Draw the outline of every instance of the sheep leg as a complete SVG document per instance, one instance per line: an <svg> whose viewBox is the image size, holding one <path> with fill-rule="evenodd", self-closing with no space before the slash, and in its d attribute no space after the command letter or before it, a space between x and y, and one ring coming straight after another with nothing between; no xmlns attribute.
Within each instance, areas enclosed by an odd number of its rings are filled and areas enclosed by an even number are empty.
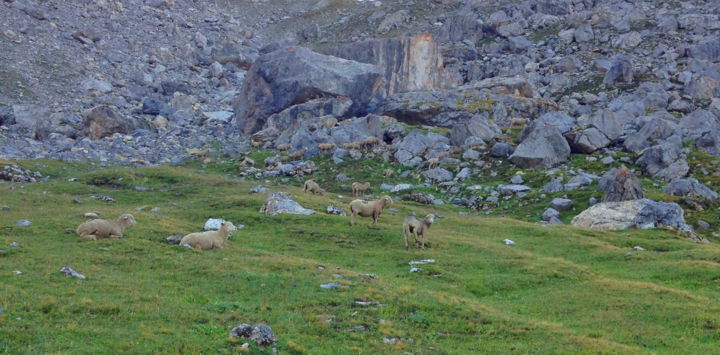
<svg viewBox="0 0 720 355"><path fill-rule="evenodd" d="M404 237L406 249L406 251L409 250L408 240L408 236L409 232L407 228L405 228L404 231Z"/></svg>
<svg viewBox="0 0 720 355"><path fill-rule="evenodd" d="M421 242L422 248L424 251L425 247L425 232L427 231L422 231L421 236Z"/></svg>
<svg viewBox="0 0 720 355"><path fill-rule="evenodd" d="M120 235L111 234L110 233L109 238L122 238L122 236Z"/></svg>
<svg viewBox="0 0 720 355"><path fill-rule="evenodd" d="M376 212L374 212L372 217L373 219L373 225L377 225L377 220L379 216L380 215Z"/></svg>
<svg viewBox="0 0 720 355"><path fill-rule="evenodd" d="M351 210L351 226L354 226L354 222L355 218L356 215L354 211Z"/></svg>
<svg viewBox="0 0 720 355"><path fill-rule="evenodd" d="M80 235L81 238L95 241L97 240L97 236L93 234L86 234L88 235L82 234L84 235Z"/></svg>

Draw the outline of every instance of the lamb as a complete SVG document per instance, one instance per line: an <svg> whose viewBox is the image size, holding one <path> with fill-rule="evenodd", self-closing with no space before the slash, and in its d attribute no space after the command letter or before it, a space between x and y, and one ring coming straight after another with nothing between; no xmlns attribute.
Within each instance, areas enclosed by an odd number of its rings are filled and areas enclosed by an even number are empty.
<svg viewBox="0 0 720 355"><path fill-rule="evenodd" d="M529 119L525 118L512 118L511 121L511 127L522 127L528 124L529 123Z"/></svg>
<svg viewBox="0 0 720 355"><path fill-rule="evenodd" d="M191 233L182 238L179 244L183 245L187 244L196 249L207 250L215 248L223 248L230 235L238 229L230 222L227 221L221 224L221 228L217 230L203 232Z"/></svg>
<svg viewBox="0 0 720 355"><path fill-rule="evenodd" d="M351 186L352 187L353 197L358 197L359 193L362 192L364 197L364 195L366 190L369 188L370 184L371 183L367 182L363 184L358 182L354 182Z"/></svg>
<svg viewBox="0 0 720 355"><path fill-rule="evenodd" d="M128 227L136 225L136 222L134 218L131 214L123 214L116 220L95 219L83 223L78 226L77 231L78 236L85 239L96 240L100 238L119 238L123 236L124 230Z"/></svg>
<svg viewBox="0 0 720 355"><path fill-rule="evenodd" d="M354 149L358 150L362 148L363 142L361 141L357 141L359 142L353 142L345 143L343 144L343 148L348 150L353 149Z"/></svg>
<svg viewBox="0 0 720 355"><path fill-rule="evenodd" d="M288 151L291 147L291 145L289 144L281 144L277 146L277 150L281 152Z"/></svg>
<svg viewBox="0 0 720 355"><path fill-rule="evenodd" d="M408 243L409 235L413 234L416 247L418 244L418 235L422 236L421 237L421 243L422 249L425 249L425 240L427 232L434 222L435 214L429 214L423 219L418 219L413 216L406 217L403 223L404 235L405 239L406 251L409 247Z"/></svg>
<svg viewBox="0 0 720 355"><path fill-rule="evenodd" d="M329 151L336 148L336 144L332 143L320 143L322 144L318 144L318 149L321 151L326 152L324 151Z"/></svg>
<svg viewBox="0 0 720 355"><path fill-rule="evenodd" d="M291 160L299 160L303 158L307 151L307 147L289 154L289 156Z"/></svg>
<svg viewBox="0 0 720 355"><path fill-rule="evenodd" d="M304 191L306 194L309 190L312 194L317 194L324 195L326 191L319 186L313 179L311 179L305 182L304 187Z"/></svg>
<svg viewBox="0 0 720 355"><path fill-rule="evenodd" d="M363 142L362 140L362 146L366 148L369 148L379 144L380 142L380 140L376 137L372 136L368 136Z"/></svg>
<svg viewBox="0 0 720 355"><path fill-rule="evenodd" d="M355 225L354 224L355 216L368 217L373 217L373 225L377 225L377 219L384 209L392 205L392 199L388 196L383 196L380 200L372 201L368 202L368 201L358 199L354 200L349 204L349 208L351 212L351 226Z"/></svg>

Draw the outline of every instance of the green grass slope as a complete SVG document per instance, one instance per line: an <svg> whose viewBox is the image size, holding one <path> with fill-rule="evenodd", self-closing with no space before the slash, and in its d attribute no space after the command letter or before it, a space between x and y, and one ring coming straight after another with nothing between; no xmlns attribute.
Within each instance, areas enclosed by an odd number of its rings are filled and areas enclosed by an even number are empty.
<svg viewBox="0 0 720 355"><path fill-rule="evenodd" d="M96 169L86 165L51 162L23 162L51 177L49 181L30 185L0 184L0 205L10 208L0 212L0 305L0 353L76 354L81 353L272 353L271 348L255 346L245 349L228 337L229 330L241 323L268 323L279 338L278 353L341 354L413 353L417 354L596 353L668 353L708 354L720 352L720 246L692 243L670 231L654 230L606 233L563 226L543 227L532 223L475 214L460 217L452 206L426 206L400 201L380 217L378 229L370 228L369 218L350 228L349 218L324 214L327 205L347 206L349 192L334 186L326 196L304 195L297 180L288 185L265 184L272 191L289 191L302 206L318 210L318 215L268 217L258 212L266 196L246 193L258 182L229 178L230 165L172 167ZM200 231L207 217L223 218L247 226L234 234L224 249L203 252L165 243L166 236ZM121 240L80 241L73 232L91 210L111 219L126 211L134 214L139 225L128 229ZM410 212L443 214L429 232L429 249L404 249L401 221ZM84 281L63 276L59 270L65 264L88 277ZM421 265L422 272L410 273L409 261L432 258L437 263ZM94 199L92 195L110 195L117 204ZM16 227L19 218L32 220L31 227ZM337 282L341 287L323 290L319 284ZM400 342L385 344L384 339L401 338ZM505 238L515 241L516 245L504 245ZM647 250L632 251L637 244ZM7 246L18 241L20 249Z"/></svg>

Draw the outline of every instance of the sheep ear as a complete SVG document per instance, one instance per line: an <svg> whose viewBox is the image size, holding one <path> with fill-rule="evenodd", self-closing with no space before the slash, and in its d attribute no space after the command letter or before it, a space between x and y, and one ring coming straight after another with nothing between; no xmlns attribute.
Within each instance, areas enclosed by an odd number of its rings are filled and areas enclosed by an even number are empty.
<svg viewBox="0 0 720 355"><path fill-rule="evenodd" d="M129 218L126 214L124 217L123 215L123 219L127 220Z"/></svg>

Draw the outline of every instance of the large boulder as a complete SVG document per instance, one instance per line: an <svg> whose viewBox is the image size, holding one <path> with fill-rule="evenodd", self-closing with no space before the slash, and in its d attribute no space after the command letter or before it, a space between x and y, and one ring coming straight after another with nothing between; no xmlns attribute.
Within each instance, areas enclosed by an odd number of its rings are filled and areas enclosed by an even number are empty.
<svg viewBox="0 0 720 355"><path fill-rule="evenodd" d="M622 135L623 131L623 123L620 119L613 111L606 109L601 113L593 115L590 120L590 126L595 127L611 141L615 141Z"/></svg>
<svg viewBox="0 0 720 355"><path fill-rule="evenodd" d="M456 92L434 91L418 91L414 92L400 93L387 97L374 109L374 113L394 117L400 122L413 125L430 125L444 127L452 127L456 122L469 119L473 114L461 105L467 99L463 93Z"/></svg>
<svg viewBox="0 0 720 355"><path fill-rule="evenodd" d="M679 131L677 124L665 119L648 119L639 131L627 137L623 144L626 150L637 154L656 143L661 142L678 133Z"/></svg>
<svg viewBox="0 0 720 355"><path fill-rule="evenodd" d="M447 80L444 70L442 55L432 35L427 33L410 36L404 36L386 39L371 39L323 49L323 53L342 58L372 65L379 68L384 80L384 94L389 95L404 92L441 89Z"/></svg>
<svg viewBox="0 0 720 355"><path fill-rule="evenodd" d="M472 115L471 118L459 122L454 125L449 133L450 141L453 145L458 146L464 145L467 139L471 137L478 137L485 141L489 141L498 136L502 133L499 127L493 122L489 121L487 115Z"/></svg>
<svg viewBox="0 0 720 355"><path fill-rule="evenodd" d="M642 187L642 182L637 178L633 172L624 167L620 168L614 168L605 173L599 180L598 183L597 191L604 192L605 195L602 202L617 202L641 199L645 198Z"/></svg>
<svg viewBox="0 0 720 355"><path fill-rule="evenodd" d="M441 168L434 168L427 171L423 173L423 176L432 183L436 183L435 184L452 180L454 175L449 171L445 169Z"/></svg>
<svg viewBox="0 0 720 355"><path fill-rule="evenodd" d="M282 213L283 214L311 215L317 213L313 210L304 208L299 204L297 202L293 201L290 194L277 191L269 196L260 210L261 213L264 213L269 216L275 216Z"/></svg>
<svg viewBox="0 0 720 355"><path fill-rule="evenodd" d="M720 121L715 115L708 111L702 109L698 109L689 114L682 117L678 123L678 127L680 128L683 135L683 139L686 141L691 140L697 140L703 136L706 133L710 132L714 135L720 135Z"/></svg>
<svg viewBox="0 0 720 355"><path fill-rule="evenodd" d="M140 127L139 122L131 117L126 116L118 112L114 109L108 106L98 106L85 113L82 132L86 136L93 139L100 139L116 133L128 134Z"/></svg>
<svg viewBox="0 0 720 355"><path fill-rule="evenodd" d="M691 178L679 178L673 180L667 185L663 189L664 192L671 195L680 196L693 195L704 199L715 200L718 198L718 193L707 186L701 183L697 179Z"/></svg>
<svg viewBox="0 0 720 355"><path fill-rule="evenodd" d="M606 73L602 82L607 85L614 85L617 83L630 84L633 80L633 68L632 63L630 57L624 54L619 54L613 59L612 64L610 68Z"/></svg>
<svg viewBox="0 0 720 355"><path fill-rule="evenodd" d="M675 136L675 139L669 139L665 142L649 148L643 152L641 156L637 159L636 164L642 167L647 176L657 180L670 181L676 178L686 177L689 171L689 166L685 158L681 153L682 147L679 137Z"/></svg>
<svg viewBox="0 0 720 355"><path fill-rule="evenodd" d="M346 97L353 101L345 116L358 115L367 112L371 99L382 95L382 79L380 70L372 65L316 53L304 47L280 46L278 48L262 55L255 61L248 71L242 87L236 98L234 105L237 123L245 133L254 133L262 129L268 117L289 107L315 99L329 97Z"/></svg>
<svg viewBox="0 0 720 355"><path fill-rule="evenodd" d="M405 165L416 165L418 159L412 159L421 156L428 158L433 158L437 153L449 151L450 147L448 138L432 132L426 134L417 129L410 132L401 142L396 145L397 149L394 156L397 161Z"/></svg>
<svg viewBox="0 0 720 355"><path fill-rule="evenodd" d="M646 199L618 202L604 202L594 205L573 218L571 224L575 226L603 230L623 230L633 228L645 229L659 227L669 227L683 231L693 230L685 223L683 210L678 204L658 202Z"/></svg>
<svg viewBox="0 0 720 355"><path fill-rule="evenodd" d="M574 152L586 154L591 154L597 150L605 147L610 144L610 140L601 132L596 128L592 127L584 130L572 132L566 135L570 143L571 148Z"/></svg>
<svg viewBox="0 0 720 355"><path fill-rule="evenodd" d="M533 129L521 143L510 157L511 162L517 166L526 169L546 169L554 167L564 163L568 160L571 152L570 147L558 128L551 126L538 126Z"/></svg>
<svg viewBox="0 0 720 355"><path fill-rule="evenodd" d="M686 54L688 57L702 60L706 60L712 62L720 62L720 41L718 41L716 36L716 40L709 40L700 44L687 47Z"/></svg>
<svg viewBox="0 0 720 355"><path fill-rule="evenodd" d="M544 126L557 128L561 134L564 134L571 131L575 124L575 120L568 115L562 112L549 112L542 115L533 121L524 128L521 134L521 141L525 139L536 127Z"/></svg>

